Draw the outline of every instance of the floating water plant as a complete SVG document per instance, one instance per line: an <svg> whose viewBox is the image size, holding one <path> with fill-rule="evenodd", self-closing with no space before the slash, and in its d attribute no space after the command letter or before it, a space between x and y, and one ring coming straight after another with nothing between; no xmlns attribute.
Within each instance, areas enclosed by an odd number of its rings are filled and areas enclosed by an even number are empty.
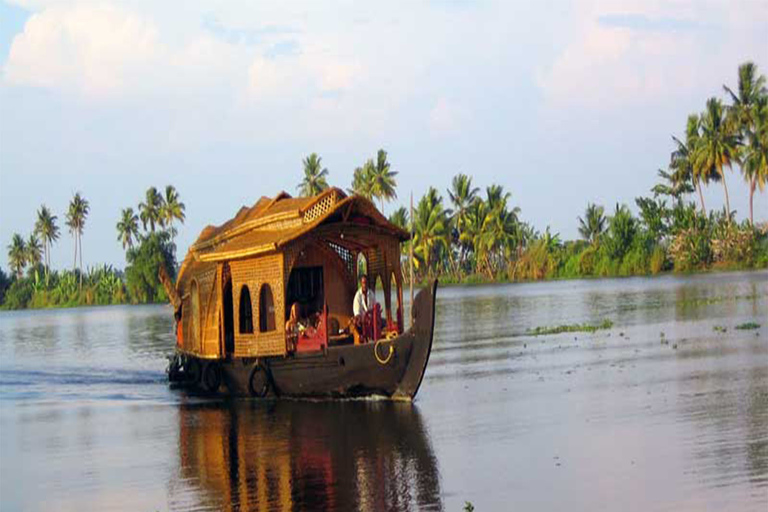
<svg viewBox="0 0 768 512"><path fill-rule="evenodd" d="M742 330L760 329L761 325L754 322L748 322L735 326L735 329Z"/></svg>
<svg viewBox="0 0 768 512"><path fill-rule="evenodd" d="M529 333L536 336L541 335L557 334L567 332L586 332L593 333L599 330L609 329L613 327L613 321L606 319L598 324L567 324L556 326L540 326L533 329L529 329Z"/></svg>
<svg viewBox="0 0 768 512"><path fill-rule="evenodd" d="M714 325L716 326L713 326L713 331L721 333L723 333L727 332L727 328L723 326L718 325Z"/></svg>

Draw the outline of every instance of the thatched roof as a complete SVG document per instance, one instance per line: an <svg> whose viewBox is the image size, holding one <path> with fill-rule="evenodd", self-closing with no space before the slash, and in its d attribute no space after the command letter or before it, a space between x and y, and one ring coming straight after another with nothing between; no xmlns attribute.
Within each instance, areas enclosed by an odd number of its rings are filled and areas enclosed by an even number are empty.
<svg viewBox="0 0 768 512"><path fill-rule="evenodd" d="M409 234L386 219L369 200L357 195L348 196L339 188L331 188L314 197L293 198L283 191L274 198L261 197L252 207L242 207L233 218L218 227L210 226L206 227L192 246L189 254L194 260L211 262L237 259L276 251L288 243L311 231L323 223L348 222L370 226L384 234L396 237L403 241L409 239Z"/></svg>

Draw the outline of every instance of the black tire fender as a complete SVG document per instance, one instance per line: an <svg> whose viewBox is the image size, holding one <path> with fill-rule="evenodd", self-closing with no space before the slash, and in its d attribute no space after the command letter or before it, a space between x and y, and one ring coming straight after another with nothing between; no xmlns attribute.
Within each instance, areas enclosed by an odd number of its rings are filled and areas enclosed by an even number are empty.
<svg viewBox="0 0 768 512"><path fill-rule="evenodd" d="M192 384L196 384L201 381L202 374L200 362L196 359L188 357L185 359L184 366L185 372L187 376L188 381Z"/></svg>
<svg viewBox="0 0 768 512"><path fill-rule="evenodd" d="M209 392L216 392L222 384L222 370L220 365L216 362L211 362L206 365L203 371L202 380L203 387Z"/></svg>
<svg viewBox="0 0 768 512"><path fill-rule="evenodd" d="M262 398L266 396L269 390L270 381L268 371L258 362L253 365L253 367L250 372L248 380L248 389L251 396Z"/></svg>

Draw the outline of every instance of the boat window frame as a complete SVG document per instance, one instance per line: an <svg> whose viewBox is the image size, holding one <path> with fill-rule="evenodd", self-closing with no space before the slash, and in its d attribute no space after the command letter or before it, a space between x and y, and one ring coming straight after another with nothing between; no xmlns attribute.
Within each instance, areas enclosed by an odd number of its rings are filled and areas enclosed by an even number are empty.
<svg viewBox="0 0 768 512"><path fill-rule="evenodd" d="M253 310L250 290L247 284L242 284L239 294L238 323L238 330L239 334L254 334ZM247 299L247 305L243 303Z"/></svg>
<svg viewBox="0 0 768 512"><path fill-rule="evenodd" d="M276 312L275 309L275 305L274 294L270 285L271 284L265 282L260 285L259 292L259 333L265 333L277 331L277 323L275 319ZM271 304L271 312L265 306L265 291L268 292ZM269 328L269 320L271 316L272 322L272 328Z"/></svg>

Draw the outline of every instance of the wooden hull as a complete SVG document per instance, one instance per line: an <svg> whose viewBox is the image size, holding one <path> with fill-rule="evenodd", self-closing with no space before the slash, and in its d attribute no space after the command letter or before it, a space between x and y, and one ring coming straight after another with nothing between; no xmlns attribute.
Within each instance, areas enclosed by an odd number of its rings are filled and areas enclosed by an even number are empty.
<svg viewBox="0 0 768 512"><path fill-rule="evenodd" d="M378 396L411 401L418 392L430 355L433 338L437 280L430 287L419 292L414 302L414 323L410 329L394 339L359 345L333 346L318 352L292 354L287 357L207 361L180 353L181 369L168 368L171 383L183 384L200 391L241 396L310 398L334 398Z"/></svg>

